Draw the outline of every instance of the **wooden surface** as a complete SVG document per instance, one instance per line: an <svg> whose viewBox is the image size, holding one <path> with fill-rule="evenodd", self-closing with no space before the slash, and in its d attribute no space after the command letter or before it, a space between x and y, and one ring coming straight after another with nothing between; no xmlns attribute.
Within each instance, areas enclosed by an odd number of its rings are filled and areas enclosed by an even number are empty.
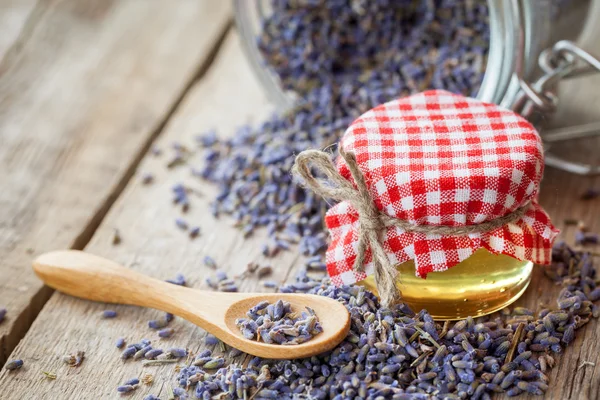
<svg viewBox="0 0 600 400"><path fill-rule="evenodd" d="M7 320L0 325L0 366L24 334L50 294L26 266L31 262L32 254L56 248L83 247L133 172L132 167L158 132L185 90L193 81L230 22L229 2L192 2L184 0L173 2L104 1L41 1L0 0L0 171L0 305L8 309Z"/></svg>
<svg viewBox="0 0 600 400"><path fill-rule="evenodd" d="M238 38L232 33L226 39L210 69L187 93L156 140L157 147L164 149L161 156L146 154L123 192L114 203L85 247L87 251L107 257L136 270L161 279L173 278L177 272L183 273L192 287L205 288L204 277L213 271L202 264L202 258L209 254L232 276L243 272L248 261L265 262L260 254L261 234L246 240L227 218L217 221L207 212L207 205L216 192L216 188L192 177L187 167L166 170L165 166L172 154L170 146L176 140L194 149L193 135L216 127L222 134L232 134L238 124L259 122L271 109L239 46ZM15 373L0 372L0 398L36 398L45 399L68 398L116 398L116 387L127 379L149 373L154 375L155 381L151 386L142 386L129 398L140 399L150 392L165 398L168 386L174 384L174 366L142 367L138 362L122 362L114 345L116 338L123 336L131 343L145 337L156 340L156 333L147 328L147 321L160 316L159 312L128 306L111 306L79 300L57 293L50 299L12 355L25 360L25 367ZM577 339L565 352L550 375L550 387L546 399L600 399L600 331L598 321L594 320L578 332ZM600 230L600 200L582 201L578 196L588 187L600 184L596 179L578 177L548 168L544 179L541 200L559 226L564 218L579 218L593 229ZM600 77L570 82L561 87L562 108L553 124L557 126L600 120L599 97L595 90L600 84ZM193 352L206 347L202 341L205 332L177 317L172 326L177 330L172 339L159 343L161 347L187 347ZM549 283L537 267L532 285L518 304L536 308L541 303L552 304L560 288ZM293 276L302 259L292 251L283 253L271 262L274 267L273 280L282 282ZM193 195L190 211L184 215L172 205L170 187L178 182L189 184L199 195ZM560 146L560 155L588 158L597 162L600 142L594 140ZM190 224L202 226L203 235L193 240L175 226L174 219L182 215ZM86 361L78 368L69 368L59 359L78 350L86 350ZM29 274L28 265L30 257L21 256L14 264L15 271ZM241 281L240 290L245 291L258 290L257 279L248 278ZM115 320L102 320L98 313L112 307L120 313ZM51 244L47 228L30 240L45 240L46 245L35 251L40 252ZM142 185L139 175L152 172L156 178L152 185ZM120 230L123 242L116 246L111 244L114 227ZM43 379L42 370L55 372L58 379L51 381ZM563 231L563 237L572 241L574 230L570 228ZM590 49L600 53L600 43L586 42ZM597 365L577 368L585 361L593 362ZM118 144L110 151L122 151L123 143ZM19 210L17 203L10 203L6 208ZM46 210L53 202L48 200L42 209Z"/></svg>

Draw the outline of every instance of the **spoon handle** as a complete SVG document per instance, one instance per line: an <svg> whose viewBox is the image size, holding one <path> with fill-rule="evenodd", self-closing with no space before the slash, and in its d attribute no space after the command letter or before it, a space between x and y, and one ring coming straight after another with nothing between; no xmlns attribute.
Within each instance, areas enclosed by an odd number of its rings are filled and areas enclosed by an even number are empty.
<svg viewBox="0 0 600 400"><path fill-rule="evenodd" d="M208 293L172 284L141 274L107 259L80 251L72 250L65 250L46 253L38 257L33 263L33 268L36 274L49 286L59 291L72 296L95 301L113 303L133 305L152 308L190 318L190 313L194 313L195 324L205 325L207 321L198 321L199 317L205 320L214 318L213 313L218 314L222 307L227 306L236 296L223 297L221 293L210 293L211 300L218 303L221 307L204 309L201 313L194 305L208 295Z"/></svg>

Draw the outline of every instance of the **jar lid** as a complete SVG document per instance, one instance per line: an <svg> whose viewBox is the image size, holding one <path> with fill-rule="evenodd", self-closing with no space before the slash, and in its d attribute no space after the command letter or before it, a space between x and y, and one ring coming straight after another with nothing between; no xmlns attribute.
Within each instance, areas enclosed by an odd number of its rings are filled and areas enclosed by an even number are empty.
<svg viewBox="0 0 600 400"><path fill-rule="evenodd" d="M339 145L340 155L336 164L337 173L356 191L366 187L365 196L372 199L374 213L383 221L378 239L390 262L395 265L414 259L417 276L425 278L429 272L446 270L464 260L482 247L496 254L503 254L541 264L550 263L552 242L558 232L536 200L544 164L541 139L533 126L518 114L495 105L439 90L433 90L385 103L367 112L352 123L343 136ZM326 255L327 270L335 284L349 284L362 280L374 272L371 242L364 247L360 229L367 225L373 227L361 213L361 199L353 198L346 201L343 195L337 199L341 201L327 212L325 219L332 240ZM364 261L364 268L356 267L357 258ZM359 169L353 173L349 160Z"/></svg>

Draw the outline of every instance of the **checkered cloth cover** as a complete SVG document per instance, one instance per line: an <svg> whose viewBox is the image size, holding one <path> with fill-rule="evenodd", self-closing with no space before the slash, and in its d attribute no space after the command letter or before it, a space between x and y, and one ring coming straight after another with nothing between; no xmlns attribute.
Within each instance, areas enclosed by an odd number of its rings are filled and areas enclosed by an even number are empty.
<svg viewBox="0 0 600 400"><path fill-rule="evenodd" d="M385 249L391 262L398 264L413 259L415 263L417 276L425 278L429 272L446 270L469 257L474 251L482 247L490 251L541 264L550 263L552 242L558 232L537 202L538 189L543 170L543 151L540 137L532 125L519 115L495 105L439 90L433 90L389 102L368 111L350 125L339 144L348 152L354 153L377 208L389 215L419 225L442 225L457 226L481 223L504 216L531 200L531 206L521 219L489 232L455 236L407 232L397 227L388 227L382 238ZM374 272L369 249L364 273L352 271L357 252L359 223L357 212L348 202L342 201L329 210L325 219L332 238L326 257L328 272L335 284L350 284L364 279ZM336 165L343 178L353 181L343 159L339 157Z"/></svg>

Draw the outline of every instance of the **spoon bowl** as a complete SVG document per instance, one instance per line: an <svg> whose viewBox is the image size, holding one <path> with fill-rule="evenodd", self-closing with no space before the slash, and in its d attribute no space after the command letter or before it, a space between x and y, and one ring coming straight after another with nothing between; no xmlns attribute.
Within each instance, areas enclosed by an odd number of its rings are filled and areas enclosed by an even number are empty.
<svg viewBox="0 0 600 400"><path fill-rule="evenodd" d="M264 293L229 293L202 291L172 284L143 275L107 259L80 251L71 250L46 253L38 257L33 264L34 271L47 285L66 294L89 300L112 303L142 306L168 312L183 318L201 327L229 345L249 354L265 358L278 359L289 359L309 357L330 350L339 344L346 336L350 327L349 313L343 304L333 299L323 296L302 294ZM290 303L293 311L302 312L307 306L314 310L322 326L323 331L305 343L294 345L269 344L255 340L246 339L235 324L236 319L246 317L247 311L258 303L265 300L273 303L280 299Z"/></svg>

